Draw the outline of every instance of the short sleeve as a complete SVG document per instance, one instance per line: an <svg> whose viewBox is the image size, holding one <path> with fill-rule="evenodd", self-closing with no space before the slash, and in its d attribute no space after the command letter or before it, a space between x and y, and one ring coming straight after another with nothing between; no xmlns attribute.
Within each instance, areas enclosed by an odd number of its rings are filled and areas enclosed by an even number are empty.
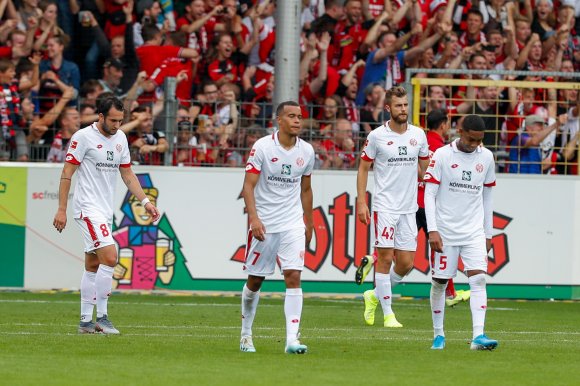
<svg viewBox="0 0 580 386"><path fill-rule="evenodd" d="M492 157L489 163L488 168L485 179L484 184L485 187L492 187L496 185L495 164L495 163Z"/></svg>
<svg viewBox="0 0 580 386"><path fill-rule="evenodd" d="M130 167L131 165L131 158L130 151L126 137L125 137L122 151L121 152L121 161L120 166L123 167Z"/></svg>
<svg viewBox="0 0 580 386"><path fill-rule="evenodd" d="M424 176L424 181L429 183L440 184L441 179L441 175L442 151L437 150L431 159L426 172Z"/></svg>
<svg viewBox="0 0 580 386"><path fill-rule="evenodd" d="M421 146L419 150L419 158L424 160L429 158L430 153L429 152L429 147L427 139L424 131L422 129L421 131Z"/></svg>
<svg viewBox="0 0 580 386"><path fill-rule="evenodd" d="M310 176L312 173L314 167L315 161L315 154L313 149L311 149L311 150L309 153L309 157L308 162L305 169L303 173L304 176Z"/></svg>
<svg viewBox="0 0 580 386"><path fill-rule="evenodd" d="M260 174L262 167L264 159L264 152L259 142L256 142L250 152L248 160L246 164L246 169L245 167L247 173Z"/></svg>
<svg viewBox="0 0 580 386"><path fill-rule="evenodd" d="M366 161L371 162L375 159L376 155L376 136L374 136L372 131L367 137L363 149L361 153L361 158L365 160Z"/></svg>
<svg viewBox="0 0 580 386"><path fill-rule="evenodd" d="M76 165L80 165L84 158L88 147L87 139L78 134L83 132L79 131L72 136L65 159L65 163L66 162ZM84 130L88 130L88 128Z"/></svg>

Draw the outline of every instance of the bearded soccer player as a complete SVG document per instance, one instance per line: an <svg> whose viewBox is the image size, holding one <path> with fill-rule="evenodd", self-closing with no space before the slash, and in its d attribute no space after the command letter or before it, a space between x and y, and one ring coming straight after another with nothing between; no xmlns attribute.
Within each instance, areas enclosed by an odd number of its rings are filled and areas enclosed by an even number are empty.
<svg viewBox="0 0 580 386"><path fill-rule="evenodd" d="M137 178L132 170L128 143L124 132L119 129L123 121L124 113L123 103L116 98L106 98L98 106L98 121L74 134L71 139L60 180L59 206L52 225L61 233L67 225L67 206L72 177L78 169L78 178L75 188L73 202L73 216L81 231L85 246L85 269L81 279L81 316L78 332L82 334L100 332L106 334L120 334L108 317L108 299L111 293L114 267L117 261L117 252L112 235L113 203L117 177L119 171L127 188L141 203L155 222L159 217L159 212L146 196ZM93 320L93 313L96 302L96 324Z"/></svg>
<svg viewBox="0 0 580 386"><path fill-rule="evenodd" d="M391 328L402 327L392 310L392 287L396 286L412 270L416 248L417 229L415 215L417 211L417 171L419 167L421 177L427 167L429 160L429 151L426 136L422 129L408 123L408 100L406 90L397 86L386 91L385 100L385 107L390 113L391 119L381 126L369 133L365 146L362 152L357 177L357 208L359 220L366 225L370 223L371 215L365 198L369 170L374 162L375 185L372 210L373 244L377 252L377 260L375 268L376 289L365 291L364 296L365 305L364 320L369 325L374 325L375 308L380 302L384 315L384 326Z"/></svg>
<svg viewBox="0 0 580 386"><path fill-rule="evenodd" d="M445 349L445 336L443 326L445 307L445 290L448 280L456 276L460 254L464 264L471 292L470 304L473 328L472 350L491 350L497 347L498 342L487 337L484 332L484 327L487 305L486 281L487 263L487 254L491 248L493 214L492 203L492 188L496 183L494 158L492 152L481 146L485 130L485 124L482 118L476 115L469 115L464 119L463 126L459 131L460 138L436 151L424 177L426 183L425 198L425 209L429 233L429 243L434 255L432 263L432 278L430 298L434 331L433 349Z"/></svg>
<svg viewBox="0 0 580 386"><path fill-rule="evenodd" d="M277 108L278 131L257 141L252 148L246 167L246 172L243 187L243 195L249 218L250 227L244 269L249 276L242 292L242 323L240 347L241 352L255 352L252 336L252 327L257 308L261 287L265 277L273 274L278 260L284 276L286 291L284 310L286 318L286 341L285 352L293 354L305 354L308 348L299 339L299 330L303 301L301 285L301 275L304 265L305 248L311 240L313 229L313 196L311 186L311 175L315 160L314 150L310 144L298 138L301 130L302 118L301 107L295 102L288 101L280 104Z"/></svg>

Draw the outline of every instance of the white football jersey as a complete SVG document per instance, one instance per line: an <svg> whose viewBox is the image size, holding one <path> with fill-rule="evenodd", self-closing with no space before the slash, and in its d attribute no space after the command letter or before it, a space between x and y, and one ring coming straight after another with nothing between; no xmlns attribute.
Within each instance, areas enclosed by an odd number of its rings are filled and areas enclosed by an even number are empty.
<svg viewBox="0 0 580 386"><path fill-rule="evenodd" d="M374 173L375 187L372 202L372 211L387 212L394 214L405 214L414 213L418 210L417 197L418 159L429 159L429 151L425 132L420 128L407 123L407 129L404 133L399 134L391 130L388 121L385 125L381 126L370 132L365 143L361 156L365 161L374 162Z"/></svg>
<svg viewBox="0 0 580 386"><path fill-rule="evenodd" d="M73 201L74 217L78 218L82 216L87 217L98 215L112 222L114 195L119 167L131 167L129 148L125 133L120 130L113 136L108 138L100 133L95 123L76 132L71 139L65 161L79 166L77 173L77 178Z"/></svg>
<svg viewBox="0 0 580 386"><path fill-rule="evenodd" d="M439 185L435 199L435 224L428 223L428 229L437 229L445 245L465 245L476 239L485 237L484 222L483 188L495 186L496 182L494 157L491 151L481 146L472 153L466 153L457 149L457 139L450 144L439 149L435 152L424 177L425 182Z"/></svg>
<svg viewBox="0 0 580 386"><path fill-rule="evenodd" d="M254 191L257 212L260 219L264 225L267 233L276 233L299 227L304 227L303 212L301 201L301 177L311 175L315 160L313 147L308 143L298 138L294 147L289 150L284 149L278 140L278 131L271 135L263 137L255 142L246 165L246 172L260 174L259 180Z"/></svg>

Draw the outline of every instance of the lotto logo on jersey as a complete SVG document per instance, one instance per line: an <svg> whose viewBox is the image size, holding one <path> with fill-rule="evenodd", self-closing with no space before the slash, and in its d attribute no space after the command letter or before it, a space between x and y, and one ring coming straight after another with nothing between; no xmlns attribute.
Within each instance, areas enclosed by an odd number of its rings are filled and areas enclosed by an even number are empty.
<svg viewBox="0 0 580 386"><path fill-rule="evenodd" d="M286 164L282 164L282 168L281 173L283 175L291 175L291 165Z"/></svg>
<svg viewBox="0 0 580 386"><path fill-rule="evenodd" d="M70 145L71 150L72 149L76 149L78 142L76 141L72 141Z"/></svg>
<svg viewBox="0 0 580 386"><path fill-rule="evenodd" d="M467 181L471 181L471 171L463 171L462 174L462 180Z"/></svg>
<svg viewBox="0 0 580 386"><path fill-rule="evenodd" d="M398 148L399 152L399 155L407 155L407 147L405 146L399 146Z"/></svg>
<svg viewBox="0 0 580 386"><path fill-rule="evenodd" d="M113 161L113 152L111 151L107 151L107 160L109 161Z"/></svg>

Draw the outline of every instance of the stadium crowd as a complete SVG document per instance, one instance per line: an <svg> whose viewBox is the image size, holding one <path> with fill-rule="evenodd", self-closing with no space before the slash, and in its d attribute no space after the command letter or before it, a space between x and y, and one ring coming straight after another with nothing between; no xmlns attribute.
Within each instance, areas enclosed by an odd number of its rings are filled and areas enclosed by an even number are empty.
<svg viewBox="0 0 580 386"><path fill-rule="evenodd" d="M63 162L71 135L77 130L97 120L96 105L98 99L109 92L125 100L127 115L123 130L127 133L134 163L160 165L171 151L174 166L243 166L254 141L273 130L272 103L275 79L276 2L272 0L92 0L0 0L0 79L3 89L0 96L0 160ZM568 0L303 0L301 19L300 96L305 129L302 137L311 142L316 150L316 168L353 169L367 134L390 117L384 110L385 89L405 82L406 68L451 70L445 74L416 73L415 77L506 80L526 80L532 82L578 82L578 77L552 77L551 72L580 72L580 1ZM451 117L451 136L466 114L481 114L488 129L483 144L495 153L501 171L517 173L577 174L579 93L576 89L498 87L490 83L486 87L460 86L431 86L421 89L421 127L428 112L441 108ZM166 125L162 87L167 76L177 78L176 96L179 103L175 125ZM547 76L451 75L453 69L544 71Z"/></svg>

